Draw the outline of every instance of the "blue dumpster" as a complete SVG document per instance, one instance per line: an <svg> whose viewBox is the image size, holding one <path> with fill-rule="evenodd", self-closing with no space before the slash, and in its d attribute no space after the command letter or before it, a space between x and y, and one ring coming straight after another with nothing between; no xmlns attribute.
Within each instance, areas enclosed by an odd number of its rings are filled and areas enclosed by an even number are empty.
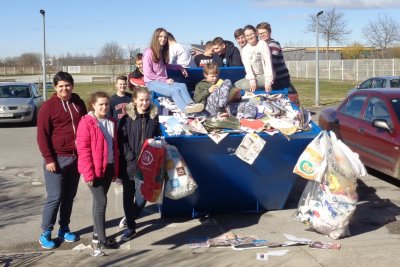
<svg viewBox="0 0 400 267"><path fill-rule="evenodd" d="M259 134L267 143L253 164L251 165L238 158L234 153L244 137L241 133L230 134L218 144L214 143L208 136L195 135L189 136L169 136L161 125L163 134L167 143L176 146L185 160L198 186L197 190L192 195L179 200L173 200L164 196L160 209L162 217L182 216L187 217L197 217L215 213L259 212L265 210L271 210L282 209L295 183L297 176L292 171L298 158L305 148L321 130L313 121L311 131L297 133L287 138L281 134L270 135L263 133ZM221 68L221 77L230 79L234 82L244 76L244 68ZM188 69L190 79L196 79L194 84L202 79L202 68ZM195 89L190 84L194 82L188 82L188 89Z"/></svg>

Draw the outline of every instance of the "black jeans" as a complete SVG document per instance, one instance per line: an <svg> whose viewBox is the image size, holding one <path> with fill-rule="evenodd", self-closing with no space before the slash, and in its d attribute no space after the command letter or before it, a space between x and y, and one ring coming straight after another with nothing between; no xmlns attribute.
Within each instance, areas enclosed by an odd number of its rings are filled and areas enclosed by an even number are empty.
<svg viewBox="0 0 400 267"><path fill-rule="evenodd" d="M103 242L106 240L105 227L105 217L107 202L107 193L110 187L114 173L114 164L108 164L105 172L104 176L99 178L95 178L92 186L88 186L93 196L93 200L92 213L94 226L93 227L93 233L97 234L99 242Z"/></svg>
<svg viewBox="0 0 400 267"><path fill-rule="evenodd" d="M55 173L46 171L46 165L44 162L44 175L47 194L47 198L43 210L41 227L43 231L52 231L56 221L58 212L59 210L59 221L60 227L67 227L69 224L72 211L74 197L76 196L80 175L77 168L77 158L72 156L58 156L56 164L58 169Z"/></svg>
<svg viewBox="0 0 400 267"><path fill-rule="evenodd" d="M137 194L141 192L136 192L136 190L135 181L129 179L129 178L126 177L122 178L123 186L123 206L127 224L127 227L131 229L135 229L136 228L136 224L135 220L136 220L146 204L146 201L143 199L140 200L138 205L138 203ZM141 190L138 187L137 190Z"/></svg>

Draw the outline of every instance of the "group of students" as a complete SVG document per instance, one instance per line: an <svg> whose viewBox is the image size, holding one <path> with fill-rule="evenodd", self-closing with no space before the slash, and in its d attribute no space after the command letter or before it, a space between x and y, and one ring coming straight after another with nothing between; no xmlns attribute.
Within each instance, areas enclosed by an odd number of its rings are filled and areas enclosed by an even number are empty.
<svg viewBox="0 0 400 267"><path fill-rule="evenodd" d="M239 47L238 49L232 42L225 40L221 37L217 37L205 44L205 53L196 56L192 59L189 51L176 41L173 35L163 28L159 28L154 31L151 43L151 47L144 52L143 61L138 64L143 64L142 77L142 85L147 86L150 90L165 96L171 97L179 109L187 113L193 113L200 112L207 109L204 97L199 101L191 98L185 83L177 82L167 76L167 69L176 70L181 71L184 77L188 76L187 72L185 68L193 67L193 63L199 67L204 67L208 64L214 64L218 67L223 67L244 66L246 74L245 77L235 82L233 86L238 89L250 91L254 92L257 88L263 88L267 91L283 89L290 87L290 75L285 63L281 47L279 43L271 37L271 28L270 24L266 22L261 22L256 27L249 25L238 29L233 33ZM205 78L207 78L207 71L214 68L213 66L209 66L204 71ZM132 86L131 82L135 83L134 79L129 79L129 86ZM209 90L210 95L215 90Z"/></svg>
<svg viewBox="0 0 400 267"><path fill-rule="evenodd" d="M246 77L236 82L235 87L245 90L254 91L258 88L265 88L266 91L283 89L290 87L290 75L285 63L281 47L279 43L271 37L271 27L269 23L265 22L261 22L256 27L249 25L234 31L234 36L239 48L235 47L231 41L224 40L220 37L216 37L211 41L206 42L205 47L205 53L197 55L194 59L198 67L202 67L209 63L214 63L221 67L226 67L245 66Z"/></svg>
<svg viewBox="0 0 400 267"><path fill-rule="evenodd" d="M290 82L279 44L271 38L271 30L268 23L261 23L255 28L249 25L238 32L240 38L241 52L230 42L218 37L206 44L206 52L212 55L212 61L194 60L204 65L204 79L197 84L193 101L184 82L180 83L168 77L167 69L180 71L185 78L189 75L178 59L170 56L181 49L176 43L175 38L163 28L158 28L154 31L150 46L143 55L138 54L136 60L136 70L127 77L118 77L116 84L117 93L110 98L105 92L96 92L91 94L86 107L81 98L73 93L74 81L68 72L58 72L54 77L53 82L56 93L43 104L38 115L37 132L37 141L44 160L43 164L47 195L43 211L42 230L39 241L43 248L51 249L57 246L51 235L59 212L59 226L58 237L67 242L76 242L80 237L69 229L71 212L81 173L93 196L93 246L97 249L116 247L116 240L107 238L105 232L105 213L107 202L107 192L111 184L118 176L123 182L123 203L127 227L120 240L127 241L135 236L135 220L146 203L137 192L137 182L134 178L136 163L144 140L160 135L157 107L150 101L150 91L171 97L180 110L186 113L194 113L206 111L213 116L230 104L240 98L240 92L236 88L254 91L256 87L264 86L266 91L288 87ZM236 82L234 88L229 80L219 80L219 67L241 65L243 60L246 71L246 78ZM132 96L125 92L127 85L134 91ZM244 35L245 45L243 39L240 35Z"/></svg>
<svg viewBox="0 0 400 267"><path fill-rule="evenodd" d="M74 242L80 239L76 233L71 232L69 226L73 203L81 174L93 197L92 213L93 219L93 230L92 245L96 253L101 254L102 249L118 248L118 243L112 238L107 238L105 231L105 215L107 203L107 193L112 182L118 178L122 180L123 192L123 204L126 221L126 227L120 241L127 241L133 238L136 234L135 220L144 207L146 203L137 192L137 182L134 176L137 161L144 140L155 137L160 135L157 107L151 102L149 89L142 87L135 88L132 95L125 93L127 85L127 76L118 77L116 83L117 93L110 98L107 93L100 91L95 92L90 95L86 105L78 95L73 93L74 81L71 75L66 72L58 72L53 79L54 88L56 92L43 105L39 113L37 127L37 137L39 148L44 159L44 176L46 185L47 197L44 207L41 227L42 233L39 238L39 242L43 248L48 249L56 248L56 242L52 239L51 233L55 225L58 212L60 228L57 235L62 241Z"/></svg>

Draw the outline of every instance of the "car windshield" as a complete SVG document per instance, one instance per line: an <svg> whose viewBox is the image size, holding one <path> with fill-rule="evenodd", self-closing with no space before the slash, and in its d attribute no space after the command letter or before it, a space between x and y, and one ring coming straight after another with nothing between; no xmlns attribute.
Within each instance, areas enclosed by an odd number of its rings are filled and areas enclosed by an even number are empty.
<svg viewBox="0 0 400 267"><path fill-rule="evenodd" d="M22 85L9 85L5 86L0 86L0 98L30 98L31 96L31 94L28 86Z"/></svg>
<svg viewBox="0 0 400 267"><path fill-rule="evenodd" d="M392 99L391 101L393 108L395 111L397 118L397 119L400 123L400 98L394 98L396 99Z"/></svg>

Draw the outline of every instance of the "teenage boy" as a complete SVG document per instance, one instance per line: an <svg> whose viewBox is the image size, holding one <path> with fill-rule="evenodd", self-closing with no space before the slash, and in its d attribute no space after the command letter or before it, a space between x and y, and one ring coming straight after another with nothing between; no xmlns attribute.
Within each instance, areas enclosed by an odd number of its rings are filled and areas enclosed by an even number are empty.
<svg viewBox="0 0 400 267"><path fill-rule="evenodd" d="M212 63L213 59L213 50L212 43L211 41L207 41L205 45L205 49L203 54L196 55L194 58L195 64L196 62L197 67L203 67L208 63Z"/></svg>
<svg viewBox="0 0 400 267"><path fill-rule="evenodd" d="M135 58L135 66L136 66L135 70L128 75L128 88L133 91L137 86L145 86L144 80L143 67L143 54L138 52Z"/></svg>
<svg viewBox="0 0 400 267"><path fill-rule="evenodd" d="M225 80L219 79L219 69L216 63L209 63L204 66L203 70L203 74L205 78L196 84L194 95L194 100L196 103L200 103L204 104L206 111L212 116L217 115L219 111L224 111L228 104L240 98L240 90L236 88L233 88L230 80Z"/></svg>
<svg viewBox="0 0 400 267"><path fill-rule="evenodd" d="M246 46L247 42L246 37L245 39L244 29L242 28L238 28L240 29L235 30L234 35L234 37L238 45L239 45L239 49L240 53L241 53L244 46Z"/></svg>
<svg viewBox="0 0 400 267"><path fill-rule="evenodd" d="M237 47L235 47L233 43L229 41L225 41L220 37L215 37L212 42L213 50L214 54L213 55L213 63L217 64L220 67L243 66L241 58L240 53Z"/></svg>
<svg viewBox="0 0 400 267"><path fill-rule="evenodd" d="M281 47L279 42L271 38L271 28L270 24L266 22L262 22L256 26L258 35L260 39L268 43L271 53L272 66L275 76L274 82L272 85L272 90L277 90L291 87L290 86L290 76L284 58Z"/></svg>
<svg viewBox="0 0 400 267"><path fill-rule="evenodd" d="M87 113L85 105L81 98L76 94L72 93L74 85L74 80L70 74L66 72L59 72L54 76L53 81L55 92L52 97L43 104L38 114L37 131L37 140L40 151L44 159L44 176L47 194L47 198L44 205L41 225L42 233L39 238L39 242L44 249L53 249L56 245L50 236L59 212L59 226L58 237L67 242L74 242L79 240L79 236L71 232L69 228L71 214L73 205L73 201L77 191L80 176L77 166L77 153L75 140L76 136L76 130L80 121L81 117Z"/></svg>
<svg viewBox="0 0 400 267"><path fill-rule="evenodd" d="M115 86L116 88L116 93L110 97L110 107L109 112L112 117L119 123L120 119L125 115L125 106L129 103L130 103L132 99L132 95L130 93L126 92L127 84L127 77L125 76L121 76L117 77Z"/></svg>

